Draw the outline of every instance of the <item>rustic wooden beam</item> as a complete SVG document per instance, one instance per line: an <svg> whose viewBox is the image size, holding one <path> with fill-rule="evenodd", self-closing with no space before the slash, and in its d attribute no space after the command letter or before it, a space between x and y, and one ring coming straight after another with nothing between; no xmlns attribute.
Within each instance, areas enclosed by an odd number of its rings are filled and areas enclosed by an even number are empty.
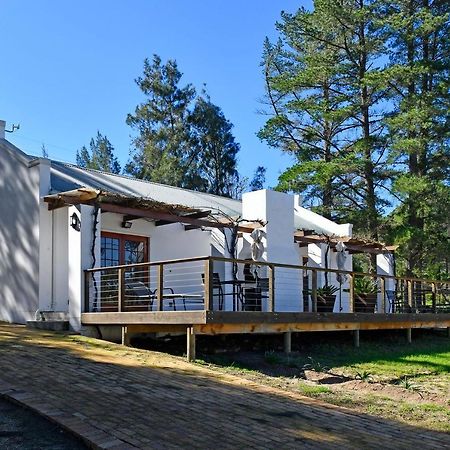
<svg viewBox="0 0 450 450"><path fill-rule="evenodd" d="M208 217L210 215L211 211L201 211L193 213L192 213L180 216L181 217L186 217L195 219L199 219ZM174 221L162 220L158 220L156 221L155 222L155 226L162 226L166 225L174 223L172 222Z"/></svg>
<svg viewBox="0 0 450 450"><path fill-rule="evenodd" d="M230 222L223 222L192 218L188 216L175 214L175 213L166 212L150 209L131 207L108 203L101 203L100 207L103 211L116 213L125 215L126 214L149 218L155 220L167 221L173 223L181 223L199 226L200 227L206 227L223 229L224 228L234 227L234 224ZM250 233L254 230L254 228L243 226L238 226L238 231Z"/></svg>

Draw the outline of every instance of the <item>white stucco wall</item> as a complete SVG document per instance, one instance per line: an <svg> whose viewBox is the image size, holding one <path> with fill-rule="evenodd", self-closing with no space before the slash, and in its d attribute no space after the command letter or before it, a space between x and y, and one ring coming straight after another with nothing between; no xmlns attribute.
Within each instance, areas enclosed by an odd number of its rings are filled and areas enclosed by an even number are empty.
<svg viewBox="0 0 450 450"><path fill-rule="evenodd" d="M265 249L262 260L270 262L297 265L301 265L301 257L299 245L294 242L293 234L295 230L294 213L296 198L291 195L268 190L261 190L243 194L243 217L250 220L261 220L267 223L263 229L266 233L266 237L263 241ZM303 311L302 283L302 271L295 269L276 268L275 275L275 311ZM250 243L251 238L246 237ZM261 273L262 277L267 276Z"/></svg>
<svg viewBox="0 0 450 450"><path fill-rule="evenodd" d="M16 154L4 140L0 138L0 320L19 323L32 319L38 306L39 290L39 223L40 219L39 204L39 188L40 170L39 166L28 167L28 162L19 152Z"/></svg>

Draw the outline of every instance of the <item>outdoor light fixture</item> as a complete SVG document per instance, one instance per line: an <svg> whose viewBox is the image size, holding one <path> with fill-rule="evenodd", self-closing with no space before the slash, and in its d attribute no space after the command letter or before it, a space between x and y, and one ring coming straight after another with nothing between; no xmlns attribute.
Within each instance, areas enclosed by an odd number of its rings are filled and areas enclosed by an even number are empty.
<svg viewBox="0 0 450 450"><path fill-rule="evenodd" d="M81 222L77 214L75 212L71 215L70 220L70 226L75 230L79 232L81 229Z"/></svg>
<svg viewBox="0 0 450 450"><path fill-rule="evenodd" d="M124 221L126 220L122 221L122 225L121 223L122 228L130 229L132 226L132 222L130 221Z"/></svg>

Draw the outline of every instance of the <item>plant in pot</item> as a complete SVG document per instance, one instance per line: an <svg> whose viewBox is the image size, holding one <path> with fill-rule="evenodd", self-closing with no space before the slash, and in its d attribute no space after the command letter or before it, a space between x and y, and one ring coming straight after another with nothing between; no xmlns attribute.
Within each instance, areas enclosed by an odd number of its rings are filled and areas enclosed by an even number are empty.
<svg viewBox="0 0 450 450"><path fill-rule="evenodd" d="M366 276L362 277L356 277L354 281L355 307L355 312L363 312L374 313L377 302L377 295L379 291L377 282L369 277Z"/></svg>
<svg viewBox="0 0 450 450"><path fill-rule="evenodd" d="M332 285L325 284L323 287L317 288L317 312L333 312L335 300L336 300L336 293L340 288Z"/></svg>

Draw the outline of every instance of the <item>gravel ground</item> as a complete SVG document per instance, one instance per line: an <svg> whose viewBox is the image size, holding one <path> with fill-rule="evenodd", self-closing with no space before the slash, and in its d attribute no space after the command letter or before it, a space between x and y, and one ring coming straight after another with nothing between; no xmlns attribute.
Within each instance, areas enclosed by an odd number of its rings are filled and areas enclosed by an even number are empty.
<svg viewBox="0 0 450 450"><path fill-rule="evenodd" d="M35 413L31 411L4 399L0 398L0 449L9 450L83 450L87 448L84 444L71 435L67 433L57 426Z"/></svg>

